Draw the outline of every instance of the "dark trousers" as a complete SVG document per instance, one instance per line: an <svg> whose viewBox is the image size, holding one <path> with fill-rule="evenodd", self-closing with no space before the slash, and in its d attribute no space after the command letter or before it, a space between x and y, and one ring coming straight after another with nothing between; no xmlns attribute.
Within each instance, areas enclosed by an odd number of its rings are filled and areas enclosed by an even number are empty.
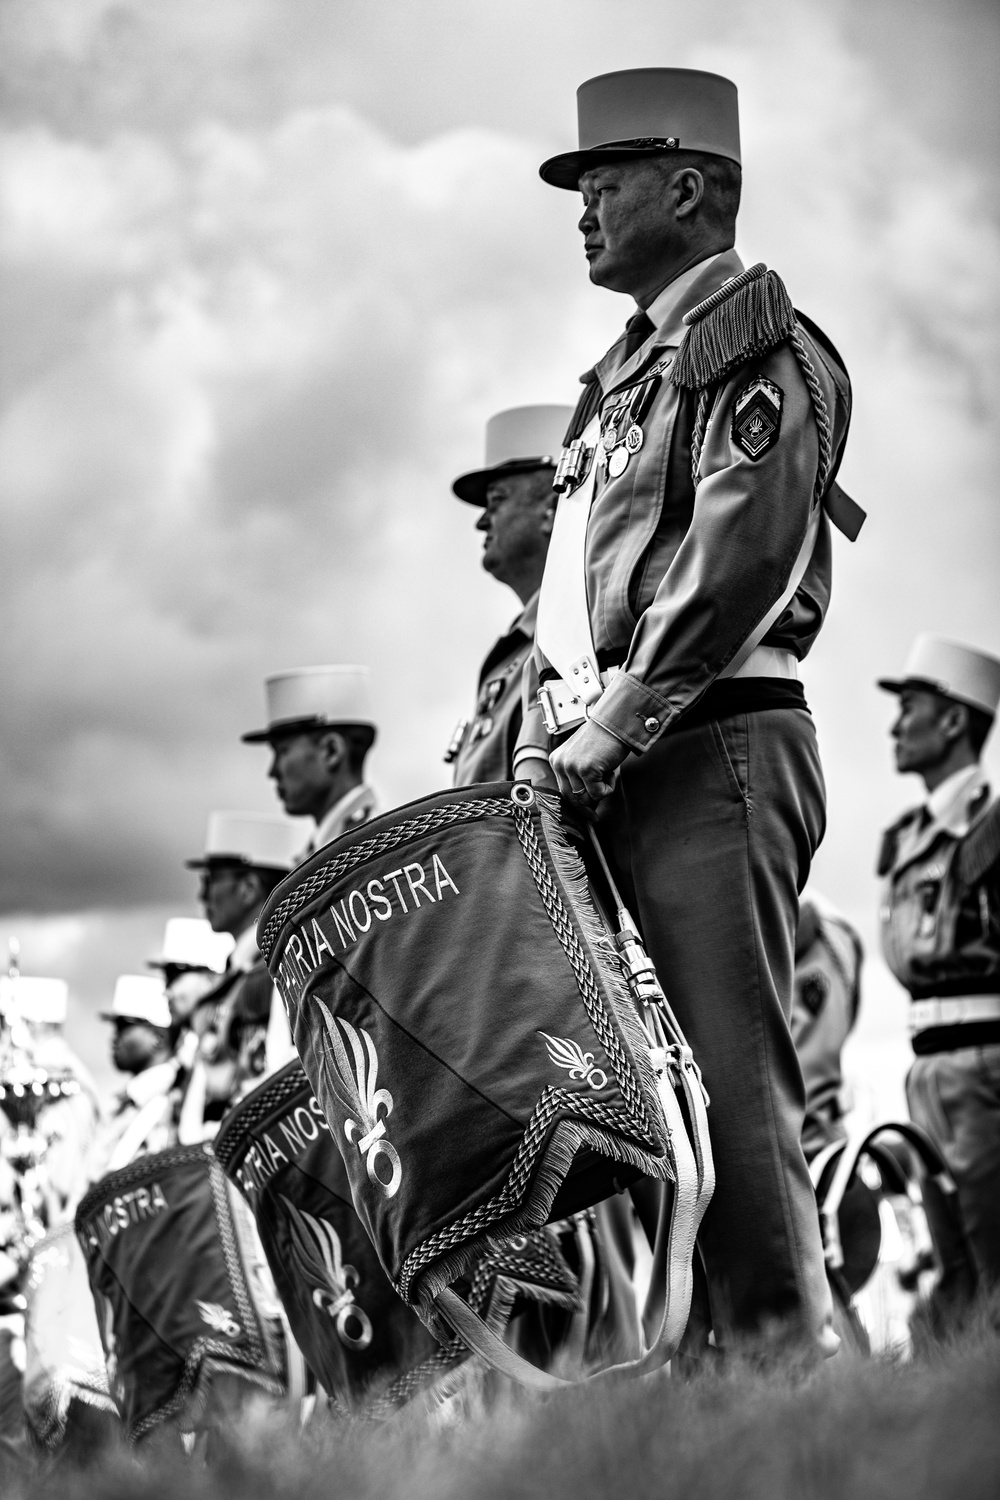
<svg viewBox="0 0 1000 1500"><path fill-rule="evenodd" d="M692 1047L712 1100L708 1114L718 1183L700 1237L708 1278L716 1336L720 1343L733 1334L816 1336L831 1314L815 1199L800 1142L804 1108L803 1080L789 1029L798 898L825 827L825 794L813 721L806 710L780 708L679 729L624 764L618 788L602 809L601 835L635 911L662 984Z"/></svg>

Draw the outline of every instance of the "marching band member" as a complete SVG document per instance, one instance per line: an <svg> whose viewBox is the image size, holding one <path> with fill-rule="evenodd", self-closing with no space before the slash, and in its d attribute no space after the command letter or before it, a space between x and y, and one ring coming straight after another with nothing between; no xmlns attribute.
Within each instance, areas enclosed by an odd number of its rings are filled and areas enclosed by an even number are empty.
<svg viewBox="0 0 1000 1500"><path fill-rule="evenodd" d="M368 667L351 665L302 667L268 677L265 683L268 726L240 736L245 744L267 743L273 754L268 774L288 815L312 817L316 825L315 832L300 856L302 860L344 832L367 821L376 809L376 795L364 779L364 764L377 732L370 705Z"/></svg>
<svg viewBox="0 0 1000 1500"><path fill-rule="evenodd" d="M762 266L745 271L733 247L741 178L736 88L717 74L647 67L591 79L579 89L580 148L543 163L543 180L584 197L580 225L592 283L631 295L638 305L625 334L590 372L555 480L561 494L539 600L536 659L540 706L525 716L515 769L540 781L552 774L564 795L601 809L604 838L708 1089L717 1185L700 1240L708 1274L716 1339L797 1337L825 1354L837 1349L815 1202L801 1145L804 1084L789 1029L797 900L825 826L824 790L815 732L797 672L823 622L830 592L830 516L855 535L861 513L833 483L849 420L850 385L842 363L822 333L794 310L782 282Z"/></svg>
<svg viewBox="0 0 1000 1500"><path fill-rule="evenodd" d="M215 933L205 918L168 918L165 928L162 951L157 957L148 961L148 966L161 971L176 1038L175 1046L191 1035L189 1025L199 1002L219 981L233 947L233 937L227 932Z"/></svg>
<svg viewBox="0 0 1000 1500"><path fill-rule="evenodd" d="M561 439L573 412L569 406L545 405L514 408L495 414L486 424L485 467L459 475L452 485L453 494L482 511L475 528L484 533L482 568L517 594L523 608L506 633L493 645L480 670L475 717L458 723L445 759L454 762L455 786L511 779L513 754L522 718L522 676L532 648L538 597L556 505L552 484ZM569 1357L579 1365L631 1358L637 1353L637 1313L632 1283L634 1265L631 1214L627 1198L618 1197L556 1227L564 1253L580 1279L585 1305L582 1315L532 1304L514 1323L511 1334L520 1352L537 1363L548 1365Z"/></svg>
<svg viewBox="0 0 1000 1500"><path fill-rule="evenodd" d="M368 821L378 811L376 794L364 779L364 761L378 734L370 703L368 667L352 665L329 665L299 668L273 675L264 680L268 726L242 735L243 743L269 745L272 756L268 774L288 815L312 817L316 831L295 859L298 864L339 835ZM275 990L272 998L265 1047L266 1069L269 1073L295 1056L284 1009Z"/></svg>
<svg viewBox="0 0 1000 1500"><path fill-rule="evenodd" d="M111 1052L114 1068L130 1077L116 1100L111 1114L99 1132L88 1161L87 1176L90 1182L127 1164L142 1152L163 1150L176 1140L172 1093L179 1066L171 1054L170 1033L171 1018L162 979L142 975L122 975L117 979L110 1010L99 1014L113 1025Z"/></svg>
<svg viewBox="0 0 1000 1500"><path fill-rule="evenodd" d="M459 475L451 486L454 495L482 511L475 524L484 535L482 567L513 590L523 606L507 632L496 641L481 666L474 718L460 720L444 759L454 766L454 785L510 779L514 749L522 717L522 675L533 643L538 596L556 506L552 483L563 434L572 415L571 407L545 405L514 408L497 413L486 424L485 467Z"/></svg>
<svg viewBox="0 0 1000 1500"><path fill-rule="evenodd" d="M270 892L293 866L300 833L296 824L278 815L219 812L210 815L204 853L186 865L201 872L199 896L212 932L229 935L234 941L221 979L199 999L192 1023L200 1045L180 1111L180 1140L186 1144L213 1133L224 1112L244 1088L258 1081L264 1069L264 1039L271 1007L272 983L256 942L256 920Z"/></svg>
<svg viewBox="0 0 1000 1500"><path fill-rule="evenodd" d="M943 1155L957 1186L960 1228L941 1210L936 1185L928 1180L922 1190L943 1273L933 1299L936 1312L945 1320L960 1315L978 1288L988 1290L1000 1284L1000 800L994 798L979 759L1000 702L1000 658L927 634L917 637L900 678L880 679L879 686L899 698L899 711L891 730L898 772L919 774L927 791L926 800L900 817L884 834L877 872L884 880L881 913L882 948L890 968L911 996L909 1023L915 1057L905 1085L911 1118L928 1132Z"/></svg>

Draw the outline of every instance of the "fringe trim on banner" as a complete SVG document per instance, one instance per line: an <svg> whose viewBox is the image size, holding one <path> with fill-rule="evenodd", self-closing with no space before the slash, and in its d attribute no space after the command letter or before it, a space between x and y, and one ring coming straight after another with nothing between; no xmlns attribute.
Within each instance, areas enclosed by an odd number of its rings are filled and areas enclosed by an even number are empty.
<svg viewBox="0 0 1000 1500"><path fill-rule="evenodd" d="M406 1260L400 1279L392 1284L398 1295L409 1304L434 1335L443 1342L454 1335L433 1302L438 1293L472 1269L481 1256L495 1246L496 1240L538 1230L547 1222L551 1206L581 1147L588 1146L601 1155L659 1181L673 1181L673 1163L666 1158L653 1161L648 1154L600 1127L592 1127L579 1118L563 1118L553 1129L519 1207L504 1210L502 1193L486 1208L496 1211L477 1233L460 1223L422 1243ZM452 1237L459 1242L449 1249L440 1242ZM566 1106L576 1102L573 1096L563 1095Z"/></svg>
<svg viewBox="0 0 1000 1500"><path fill-rule="evenodd" d="M701 389L723 378L729 371L791 338L796 328L796 319L791 300L780 277L761 262L729 281L684 316L687 332L669 373L669 382L678 387Z"/></svg>

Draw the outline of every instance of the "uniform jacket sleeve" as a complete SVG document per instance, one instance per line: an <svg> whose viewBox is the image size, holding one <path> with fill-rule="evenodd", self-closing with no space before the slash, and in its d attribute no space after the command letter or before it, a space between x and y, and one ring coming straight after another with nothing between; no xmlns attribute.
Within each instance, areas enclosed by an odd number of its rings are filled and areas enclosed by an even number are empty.
<svg viewBox="0 0 1000 1500"><path fill-rule="evenodd" d="M806 532L815 489L819 455L819 438L812 401L796 356L786 343L736 370L720 388L706 435L691 525L648 607L637 621L627 661L592 711L593 719L638 753L644 750L700 698L785 590ZM779 439L754 462L731 437L733 404L750 380L759 373L779 388L783 397ZM832 415L837 396L825 370L817 369Z"/></svg>

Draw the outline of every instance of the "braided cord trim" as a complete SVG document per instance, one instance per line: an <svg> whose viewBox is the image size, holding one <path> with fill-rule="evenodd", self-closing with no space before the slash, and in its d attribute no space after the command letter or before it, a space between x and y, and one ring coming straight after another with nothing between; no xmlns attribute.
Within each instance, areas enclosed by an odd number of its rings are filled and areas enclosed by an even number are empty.
<svg viewBox="0 0 1000 1500"><path fill-rule="evenodd" d="M210 1148L204 1144L169 1147L160 1152L143 1154L121 1168L100 1178L82 1199L77 1210L76 1222L78 1226L94 1212L116 1196L134 1186L144 1185L154 1177L173 1166L185 1164L209 1155Z"/></svg>
<svg viewBox="0 0 1000 1500"><path fill-rule="evenodd" d="M529 1186L534 1168L553 1120L563 1111L607 1131L619 1133L621 1129L620 1114L610 1106L549 1085L543 1090L517 1150L507 1182L494 1198L430 1237L409 1254L404 1263L395 1288L404 1301L408 1301L413 1278L439 1257L485 1231L520 1206Z"/></svg>
<svg viewBox="0 0 1000 1500"><path fill-rule="evenodd" d="M832 424L827 403L814 366L806 348L798 326L790 337L790 343L802 370L814 409L819 438L819 462L813 498L815 503L825 492L828 477L832 466L833 448L833 437Z"/></svg>
<svg viewBox="0 0 1000 1500"><path fill-rule="evenodd" d="M302 1094L311 1097L312 1091L300 1063L294 1060L250 1094L231 1111L213 1143L214 1154L226 1172L242 1148L246 1146L249 1133L263 1121Z"/></svg>
<svg viewBox="0 0 1000 1500"><path fill-rule="evenodd" d="M767 274L766 263L758 262L737 275L728 279L715 291L683 316L684 325L690 326L698 322L717 307L728 301L736 292Z"/></svg>
<svg viewBox="0 0 1000 1500"><path fill-rule="evenodd" d="M550 922L572 968L590 1021L610 1061L623 1097L630 1122L640 1137L648 1138L651 1133L651 1124L626 1051L608 1014L590 962L546 862L531 813L519 807L515 810L515 829Z"/></svg>
<svg viewBox="0 0 1000 1500"><path fill-rule="evenodd" d="M621 1115L615 1108L550 1085L543 1090L517 1150L507 1182L496 1197L434 1234L411 1252L404 1262L395 1288L406 1302L415 1276L442 1255L484 1231L520 1205L528 1189L535 1166L554 1118L562 1111L614 1133L621 1133ZM587 1013L608 1057L620 1089L630 1125L640 1139L649 1140L652 1133L650 1121L623 1046L607 1014L590 963L546 863L530 812L511 803L518 837L547 914L574 973Z"/></svg>
<svg viewBox="0 0 1000 1500"><path fill-rule="evenodd" d="M255 1364L263 1364L267 1370L269 1361L258 1313L251 1298L228 1195L227 1180L217 1160L212 1155L209 1159L209 1174L219 1236L230 1284L250 1347L251 1357Z"/></svg>
<svg viewBox="0 0 1000 1500"><path fill-rule="evenodd" d="M270 961L274 946L282 927L327 886L366 861L396 848L402 844L444 828L493 816L513 817L514 806L508 799L485 798L437 808L393 826L333 856L300 884L276 906L258 936L258 942L265 960Z"/></svg>
<svg viewBox="0 0 1000 1500"><path fill-rule="evenodd" d="M693 487L697 489L700 479L699 471L702 452L707 431L709 407L709 387L703 387L698 394L698 403L691 444L691 470Z"/></svg>

